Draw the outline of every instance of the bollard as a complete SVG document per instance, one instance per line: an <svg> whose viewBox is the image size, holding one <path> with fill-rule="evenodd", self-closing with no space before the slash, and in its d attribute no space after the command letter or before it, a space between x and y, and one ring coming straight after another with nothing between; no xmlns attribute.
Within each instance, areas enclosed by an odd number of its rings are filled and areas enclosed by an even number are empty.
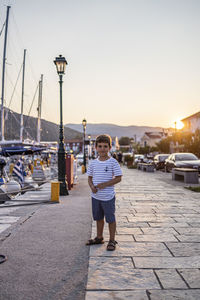
<svg viewBox="0 0 200 300"><path fill-rule="evenodd" d="M56 181L58 182L51 182L51 201L54 202L59 202L60 186L60 182Z"/></svg>
<svg viewBox="0 0 200 300"><path fill-rule="evenodd" d="M82 174L86 173L85 172L85 167L86 166L82 165L81 170L82 170Z"/></svg>
<svg viewBox="0 0 200 300"><path fill-rule="evenodd" d="M14 166L14 163L11 163L10 166L9 170L9 174L12 175Z"/></svg>
<svg viewBox="0 0 200 300"><path fill-rule="evenodd" d="M31 170L32 175L33 173L34 167L32 163L30 166Z"/></svg>

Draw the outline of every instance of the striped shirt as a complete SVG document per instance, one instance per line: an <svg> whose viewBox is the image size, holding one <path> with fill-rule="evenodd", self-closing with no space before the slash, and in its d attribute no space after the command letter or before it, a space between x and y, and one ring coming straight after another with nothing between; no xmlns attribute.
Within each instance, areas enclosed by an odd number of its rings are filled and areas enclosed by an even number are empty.
<svg viewBox="0 0 200 300"><path fill-rule="evenodd" d="M97 159L91 161L88 167L87 174L87 175L92 177L92 179L94 186L98 185L100 183L106 182L113 179L114 177L118 176L122 176L122 172L119 164L116 159L115 159L111 157L107 160L103 161L100 161L97 157ZM111 200L115 195L114 186L110 186L103 189L98 189L97 193L91 193L92 197L98 200L107 201Z"/></svg>

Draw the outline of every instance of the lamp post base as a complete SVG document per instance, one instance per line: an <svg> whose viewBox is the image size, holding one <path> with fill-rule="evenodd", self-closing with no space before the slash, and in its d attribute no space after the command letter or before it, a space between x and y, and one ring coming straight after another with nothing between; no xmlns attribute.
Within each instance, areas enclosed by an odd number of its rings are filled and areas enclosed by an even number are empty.
<svg viewBox="0 0 200 300"><path fill-rule="evenodd" d="M67 182L60 182L60 196L62 196L69 195L68 191Z"/></svg>
<svg viewBox="0 0 200 300"><path fill-rule="evenodd" d="M68 190L68 185L66 179L66 157L64 149L62 145L61 143L61 146L58 151L58 179L60 183L60 196L69 195Z"/></svg>

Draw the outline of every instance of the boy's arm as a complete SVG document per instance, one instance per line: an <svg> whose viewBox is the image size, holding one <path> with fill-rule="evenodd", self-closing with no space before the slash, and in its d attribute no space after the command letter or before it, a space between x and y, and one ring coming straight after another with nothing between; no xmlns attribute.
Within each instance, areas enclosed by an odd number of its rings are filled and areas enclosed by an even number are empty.
<svg viewBox="0 0 200 300"><path fill-rule="evenodd" d="M94 185L92 180L92 176L88 176L88 183L93 193L96 193L97 191L97 189Z"/></svg>
<svg viewBox="0 0 200 300"><path fill-rule="evenodd" d="M117 176L112 179L106 182L101 183L96 186L96 187L100 189L104 189L106 187L112 186L120 182L121 181L121 177L123 176Z"/></svg>

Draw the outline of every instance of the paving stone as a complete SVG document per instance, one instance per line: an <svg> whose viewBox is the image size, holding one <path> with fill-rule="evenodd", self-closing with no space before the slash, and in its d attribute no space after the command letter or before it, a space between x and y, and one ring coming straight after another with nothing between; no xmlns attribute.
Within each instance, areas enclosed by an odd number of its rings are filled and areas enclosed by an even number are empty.
<svg viewBox="0 0 200 300"><path fill-rule="evenodd" d="M200 256L200 243L168 243L170 242L166 243L167 246L174 255L175 256Z"/></svg>
<svg viewBox="0 0 200 300"><path fill-rule="evenodd" d="M11 224L0 224L0 233L1 233L5 230L11 226Z"/></svg>
<svg viewBox="0 0 200 300"><path fill-rule="evenodd" d="M183 216L179 213L155 213L155 216L159 218L166 217L176 218L174 217L179 218L180 218Z"/></svg>
<svg viewBox="0 0 200 300"><path fill-rule="evenodd" d="M167 234L177 234L177 232L172 228L144 228L142 227L141 229L145 235L148 234L152 235Z"/></svg>
<svg viewBox="0 0 200 300"><path fill-rule="evenodd" d="M199 288L200 290L200 270L198 269L178 269L178 270L190 287L191 288Z"/></svg>
<svg viewBox="0 0 200 300"><path fill-rule="evenodd" d="M176 223L175 222L171 217L159 217L161 218L154 216L147 216L145 217L142 216L138 217L129 217L128 220L130 222L139 222L137 221L142 222L172 222Z"/></svg>
<svg viewBox="0 0 200 300"><path fill-rule="evenodd" d="M167 223L163 222L162 223L156 222L149 222L147 223L151 226L149 227L165 227L169 228L170 227L174 228L185 227L189 227L189 224L187 223L180 223L172 221L173 222L165 222Z"/></svg>
<svg viewBox="0 0 200 300"><path fill-rule="evenodd" d="M200 256L194 256L190 257L133 257L134 265L135 263L136 268L149 268L147 269L157 268L200 268Z"/></svg>
<svg viewBox="0 0 200 300"><path fill-rule="evenodd" d="M199 223L195 223L189 222L187 223L192 227L194 227L199 228L200 226L200 221Z"/></svg>
<svg viewBox="0 0 200 300"><path fill-rule="evenodd" d="M199 300L200 290L200 289L196 290L149 290L150 298L152 300Z"/></svg>
<svg viewBox="0 0 200 300"><path fill-rule="evenodd" d="M0 205L0 216L5 215L7 215L18 209L18 208L13 207L7 208L8 207L5 208Z"/></svg>
<svg viewBox="0 0 200 300"><path fill-rule="evenodd" d="M161 269L155 271L164 289L174 289L178 288L183 289L187 288L187 286L175 269Z"/></svg>
<svg viewBox="0 0 200 300"><path fill-rule="evenodd" d="M195 217L197 218L186 217L182 217L182 218L175 217L174 220L177 222L188 222L195 223L199 223L199 216Z"/></svg>
<svg viewBox="0 0 200 300"><path fill-rule="evenodd" d="M90 247L90 256L124 256L153 256L160 257L158 256L170 257L172 256L170 252L167 248L163 243L149 243L129 242L119 242L117 246L115 251L107 251L106 248L106 244L101 245L97 245Z"/></svg>
<svg viewBox="0 0 200 300"><path fill-rule="evenodd" d="M11 223L17 222L19 219L19 217L9 216L0 216L0 224Z"/></svg>
<svg viewBox="0 0 200 300"><path fill-rule="evenodd" d="M148 300L148 298L146 292L142 290L140 290L135 291L87 291L85 300L125 300Z"/></svg>
<svg viewBox="0 0 200 300"><path fill-rule="evenodd" d="M174 235L170 234L152 234L154 235L147 234L139 235L135 234L134 236L136 241L141 242L141 241L148 242L146 241L153 242L164 242L171 241L178 242L178 241Z"/></svg>
<svg viewBox="0 0 200 300"><path fill-rule="evenodd" d="M142 270L134 269L133 264L131 258L103 257L91 257L89 263L89 268L88 279L87 290L123 290L146 289L151 288L156 289L160 289L160 286L152 270Z"/></svg>
<svg viewBox="0 0 200 300"><path fill-rule="evenodd" d="M177 230L179 234L192 235L192 234L196 235L200 235L200 228L191 227L189 228L178 228Z"/></svg>
<svg viewBox="0 0 200 300"><path fill-rule="evenodd" d="M152 214L156 212L155 211L154 208L150 207L134 207L136 211L137 214L142 213L147 213L148 212Z"/></svg>
<svg viewBox="0 0 200 300"><path fill-rule="evenodd" d="M200 235L176 235L176 238L181 242L193 242L200 243Z"/></svg>
<svg viewBox="0 0 200 300"><path fill-rule="evenodd" d="M170 208L166 209L160 208L156 210L156 213L161 214L159 213L168 214L184 214L191 213L195 213L195 211L194 210L186 209L188 210L184 209L180 208L181 207L177 207L172 209Z"/></svg>
<svg viewBox="0 0 200 300"><path fill-rule="evenodd" d="M149 224L146 222L128 222L127 224L127 228L128 226L132 226L132 228L137 227L149 227ZM118 224L117 225L118 227Z"/></svg>
<svg viewBox="0 0 200 300"><path fill-rule="evenodd" d="M125 241L134 241L133 235L128 235L130 234L124 235L120 235L116 234L115 239L116 237L116 241L120 242Z"/></svg>
<svg viewBox="0 0 200 300"><path fill-rule="evenodd" d="M125 228L117 227L117 234L142 234L142 230L141 232L140 228L129 228L123 227Z"/></svg>

